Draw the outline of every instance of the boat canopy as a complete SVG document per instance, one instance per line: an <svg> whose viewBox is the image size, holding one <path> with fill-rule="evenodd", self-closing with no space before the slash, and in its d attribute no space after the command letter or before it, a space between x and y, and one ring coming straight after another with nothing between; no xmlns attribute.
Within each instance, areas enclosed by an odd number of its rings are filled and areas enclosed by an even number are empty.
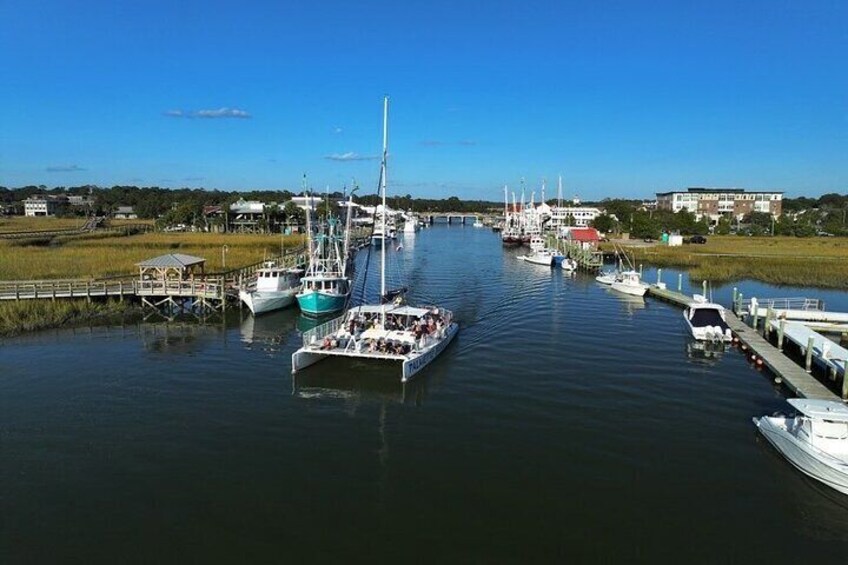
<svg viewBox="0 0 848 565"><path fill-rule="evenodd" d="M420 318L431 312L430 309L407 306L397 306L390 304L384 305L364 305L351 308L348 312L355 314L363 314L380 313L384 312L387 314L409 316Z"/></svg>
<svg viewBox="0 0 848 565"><path fill-rule="evenodd" d="M800 412L805 415L815 419L823 419L838 422L844 422L848 423L848 406L839 401L794 398L796 399L788 399L787 402Z"/></svg>

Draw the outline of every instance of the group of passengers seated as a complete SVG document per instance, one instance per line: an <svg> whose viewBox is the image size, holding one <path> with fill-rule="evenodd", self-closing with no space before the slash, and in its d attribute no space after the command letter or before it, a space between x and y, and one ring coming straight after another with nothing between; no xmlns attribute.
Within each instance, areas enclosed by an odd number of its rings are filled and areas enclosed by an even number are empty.
<svg viewBox="0 0 848 565"><path fill-rule="evenodd" d="M379 353L401 355L406 355L410 353L412 349L411 344L379 338L370 340L367 346L370 353Z"/></svg>

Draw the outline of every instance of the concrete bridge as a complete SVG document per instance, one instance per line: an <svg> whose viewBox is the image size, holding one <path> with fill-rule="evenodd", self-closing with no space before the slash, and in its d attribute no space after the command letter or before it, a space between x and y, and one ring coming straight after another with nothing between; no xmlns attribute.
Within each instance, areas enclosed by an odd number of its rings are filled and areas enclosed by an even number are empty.
<svg viewBox="0 0 848 565"><path fill-rule="evenodd" d="M430 224L440 223L455 224L473 224L482 216L478 214L458 213L452 212L447 213L433 213L429 214L428 219Z"/></svg>

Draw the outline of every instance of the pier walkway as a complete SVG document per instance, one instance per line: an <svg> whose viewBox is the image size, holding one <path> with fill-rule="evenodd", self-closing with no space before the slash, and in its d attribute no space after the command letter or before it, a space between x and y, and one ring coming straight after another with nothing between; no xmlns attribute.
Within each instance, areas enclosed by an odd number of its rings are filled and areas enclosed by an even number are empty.
<svg viewBox="0 0 848 565"><path fill-rule="evenodd" d="M776 376L780 377L787 387L800 397L813 399L840 400L837 396L800 366L761 336L755 329L747 325L733 313L728 312L727 321L728 325L740 341L744 345L763 360L763 364ZM648 294L665 301L681 307L686 307L692 302L692 298L681 293L662 288L656 285L649 285Z"/></svg>

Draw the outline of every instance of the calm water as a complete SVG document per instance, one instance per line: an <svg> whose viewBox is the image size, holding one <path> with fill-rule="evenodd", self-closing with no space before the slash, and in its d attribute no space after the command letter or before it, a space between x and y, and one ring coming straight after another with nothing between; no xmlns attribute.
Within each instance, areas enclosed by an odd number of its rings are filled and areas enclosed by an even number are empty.
<svg viewBox="0 0 848 565"><path fill-rule="evenodd" d="M405 278L420 301L437 301L454 310L463 325L457 340L415 383L400 385L398 367L326 360L292 380L289 361L304 323L294 311L212 325L147 325L48 332L0 342L0 563L281 562L376 559L524 562L578 559L593 561L761 562L802 558L805 563L844 563L848 542L848 498L804 478L757 436L750 417L787 409L783 393L733 349L712 358L690 352L679 309L659 302L621 297L595 284L592 278L520 264L491 231L457 226L425 230L392 257L391 278ZM845 293L777 289L744 282L745 296L823 296L832 308L848 309ZM728 302L730 287L716 289L716 297ZM666 282L676 287L677 273L665 273Z"/></svg>

